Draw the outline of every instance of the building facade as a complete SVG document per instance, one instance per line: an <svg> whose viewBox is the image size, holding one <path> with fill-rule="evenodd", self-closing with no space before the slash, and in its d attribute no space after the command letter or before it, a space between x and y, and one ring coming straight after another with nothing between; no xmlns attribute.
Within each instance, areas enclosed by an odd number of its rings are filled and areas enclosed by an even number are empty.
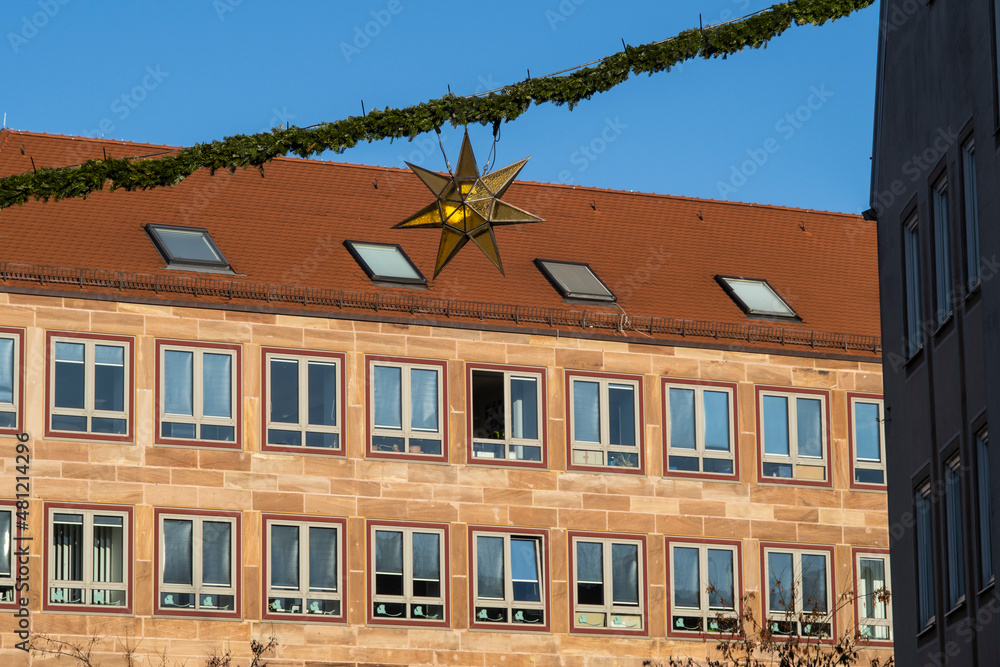
<svg viewBox="0 0 1000 667"><path fill-rule="evenodd" d="M989 388L998 368L997 343L998 294L992 280L996 273L1000 228L988 222L999 216L997 144L998 113L997 2L909 2L889 0L882 2L871 218L877 216L884 357L886 432L889 451L889 513L894 592L897 661L909 665L987 665L996 663L1000 604L994 584L994 556L997 552L996 483L1000 470L987 442L990 415L1000 414L1000 395Z"/></svg>
<svg viewBox="0 0 1000 667"><path fill-rule="evenodd" d="M389 228L434 200L414 175L396 170L281 159L257 173L197 174L175 188L27 205L4 212L0 273L0 434L5 476L0 492L0 527L10 548L0 566L0 654L7 665L31 664L18 643L53 638L112 654L130 641L139 655L195 663L228 647L246 657L251 639L277 638L274 664L628 665L674 657L702 657L746 605L779 632L836 636L860 627L874 656L891 654L892 610L873 593L890 585L882 392L872 225L853 216L530 183L514 184L506 198L545 221L497 231L504 274L469 244L433 279L427 279L438 255L438 231ZM31 159L43 166L74 164L91 155L138 156L166 148L4 131L0 138L0 174L20 173ZM801 625L796 614L813 610L822 617Z"/></svg>

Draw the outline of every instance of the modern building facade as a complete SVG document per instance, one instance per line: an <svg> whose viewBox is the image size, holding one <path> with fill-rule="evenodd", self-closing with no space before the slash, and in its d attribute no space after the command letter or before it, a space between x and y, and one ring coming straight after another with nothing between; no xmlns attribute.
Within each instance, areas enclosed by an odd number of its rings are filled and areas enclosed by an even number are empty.
<svg viewBox="0 0 1000 667"><path fill-rule="evenodd" d="M432 280L441 237L438 229L390 229L435 199L416 175L398 170L280 159L258 172L193 176L174 188L26 205L0 213L0 441L5 473L0 491L0 532L10 547L0 565L0 662L29 665L17 631L79 643L99 635L98 652L114 653L128 637L141 654L196 664L226 646L245 657L251 638L277 637L276 664L639 665L646 658L702 657L746 602L778 631L830 636L860 627L876 656L892 652L892 610L873 593L890 584L884 435L874 225L855 216L532 183L515 183L502 198L545 221L497 230L503 274L470 243ZM92 155L139 156L170 148L5 131L0 134L0 175L78 162ZM816 609L829 616L805 628L784 613ZM21 605L19 574L31 587Z"/></svg>
<svg viewBox="0 0 1000 667"><path fill-rule="evenodd" d="M989 418L1000 413L1000 393L990 388L999 368L997 326L1000 294L995 285L1000 229L995 223L1000 213L1000 162L997 158L998 100L997 2L919 2L884 0L881 7L878 90L871 211L877 217L884 356L886 431L889 453L889 508L897 661L906 665L996 665L1000 603L996 595L994 568L998 531L994 509L997 505L998 457L990 455Z"/></svg>

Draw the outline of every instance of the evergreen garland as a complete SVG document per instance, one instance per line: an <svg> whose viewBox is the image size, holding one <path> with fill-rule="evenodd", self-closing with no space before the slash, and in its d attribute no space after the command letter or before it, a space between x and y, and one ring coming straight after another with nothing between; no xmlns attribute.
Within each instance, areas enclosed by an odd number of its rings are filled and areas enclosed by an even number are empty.
<svg viewBox="0 0 1000 667"><path fill-rule="evenodd" d="M235 136L178 150L175 154L153 159L107 158L90 160L79 166L50 169L0 178L0 210L34 199L84 197L108 185L109 191L121 188L128 191L176 185L200 168L215 170L257 167L263 175L263 165L276 157L291 154L304 158L330 150L340 153L362 141L414 137L445 125L492 124L514 120L534 104L548 103L573 105L626 81L630 74L666 72L683 61L698 58L726 57L747 48L759 48L795 24L821 25L870 6L875 0L791 0L735 22L688 30L661 42L632 47L603 59L600 63L562 76L531 78L482 96L462 97L450 95L406 108L379 110L306 129L296 127L280 128L256 134Z"/></svg>

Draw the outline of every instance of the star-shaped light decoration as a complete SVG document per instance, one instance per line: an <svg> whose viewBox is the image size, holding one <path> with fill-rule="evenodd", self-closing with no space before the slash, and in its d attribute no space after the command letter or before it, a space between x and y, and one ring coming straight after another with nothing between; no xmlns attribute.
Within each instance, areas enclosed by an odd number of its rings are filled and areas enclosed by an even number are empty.
<svg viewBox="0 0 1000 667"><path fill-rule="evenodd" d="M442 228L442 233L434 273L435 278L469 240L473 241L503 274L503 270L493 226L540 222L544 220L500 199L530 158L480 176L467 131L466 131L454 176L442 175L412 164L406 163L438 199L436 201L398 224L393 228Z"/></svg>

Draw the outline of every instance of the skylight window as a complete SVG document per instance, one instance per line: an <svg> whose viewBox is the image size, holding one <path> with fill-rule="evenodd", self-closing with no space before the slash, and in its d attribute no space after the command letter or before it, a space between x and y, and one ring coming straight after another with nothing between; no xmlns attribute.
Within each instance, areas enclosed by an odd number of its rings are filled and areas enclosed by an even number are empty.
<svg viewBox="0 0 1000 667"><path fill-rule="evenodd" d="M147 224L145 228L157 249L168 264L168 268L186 270L216 272L232 272L229 263L214 242L206 229L155 224Z"/></svg>
<svg viewBox="0 0 1000 667"><path fill-rule="evenodd" d="M717 275L716 279L726 292L741 309L748 315L755 316L789 318L799 319L797 314L777 293L765 280L722 276Z"/></svg>
<svg viewBox="0 0 1000 667"><path fill-rule="evenodd" d="M615 296L586 263L579 263L536 259L535 264L564 298L613 302L617 300Z"/></svg>
<svg viewBox="0 0 1000 667"><path fill-rule="evenodd" d="M427 281L399 245L362 242L350 240L343 242L351 254L372 281L408 284L415 284L424 285Z"/></svg>

